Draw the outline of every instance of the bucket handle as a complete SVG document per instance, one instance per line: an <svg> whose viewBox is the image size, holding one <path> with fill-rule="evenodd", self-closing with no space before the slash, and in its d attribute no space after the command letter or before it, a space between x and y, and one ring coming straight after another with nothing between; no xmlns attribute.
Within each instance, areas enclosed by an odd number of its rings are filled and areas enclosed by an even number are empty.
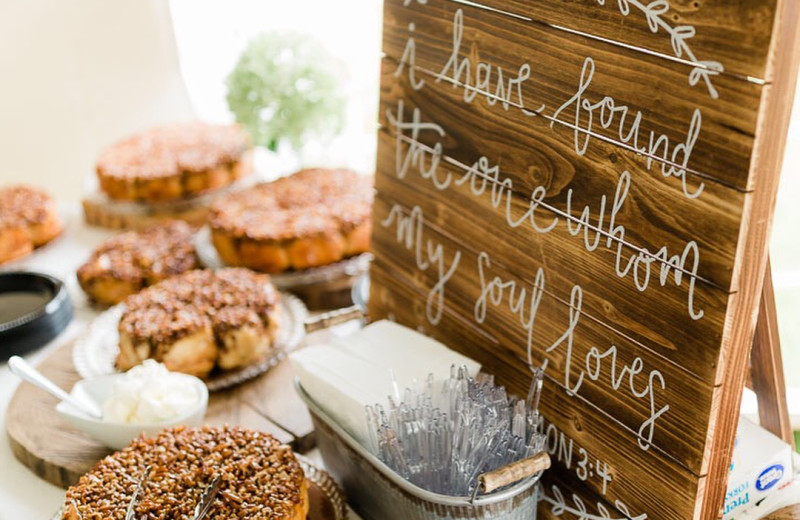
<svg viewBox="0 0 800 520"><path fill-rule="evenodd" d="M473 504L479 492L488 493L500 488L530 477L551 467L551 460L549 454L544 451L535 455L512 463L487 473L482 474L478 476L478 482L469 502Z"/></svg>

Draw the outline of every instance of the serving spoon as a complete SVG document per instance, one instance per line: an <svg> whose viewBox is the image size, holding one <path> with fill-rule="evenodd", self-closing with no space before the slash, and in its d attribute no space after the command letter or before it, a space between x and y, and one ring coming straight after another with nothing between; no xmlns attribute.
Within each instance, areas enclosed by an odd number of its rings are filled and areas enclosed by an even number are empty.
<svg viewBox="0 0 800 520"><path fill-rule="evenodd" d="M80 401L66 392L19 356L13 356L7 361L11 372L26 381L49 393L60 400L67 403L88 416L100 420L103 418L103 413L92 404Z"/></svg>

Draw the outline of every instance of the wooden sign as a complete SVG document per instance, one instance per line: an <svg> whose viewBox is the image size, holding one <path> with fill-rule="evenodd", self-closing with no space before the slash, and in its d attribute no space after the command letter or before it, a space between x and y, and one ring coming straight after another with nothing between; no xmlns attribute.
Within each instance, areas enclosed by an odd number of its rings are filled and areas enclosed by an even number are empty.
<svg viewBox="0 0 800 520"><path fill-rule="evenodd" d="M553 466L544 482L539 518L714 519L720 514L766 259L766 246L797 70L799 1L789 0L385 0L378 165L370 319L389 318L420 329L472 357L516 393L526 392L532 365L547 364L542 408Z"/></svg>

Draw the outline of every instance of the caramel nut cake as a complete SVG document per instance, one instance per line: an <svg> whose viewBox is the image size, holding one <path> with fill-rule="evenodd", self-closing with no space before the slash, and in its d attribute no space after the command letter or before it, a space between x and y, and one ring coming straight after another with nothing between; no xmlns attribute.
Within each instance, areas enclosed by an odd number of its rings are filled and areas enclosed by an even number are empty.
<svg viewBox="0 0 800 520"><path fill-rule="evenodd" d="M77 272L77 277L81 287L92 300L103 304L112 305L120 302L130 295L171 276L199 267L193 242L193 232L191 227L183 221L169 221L164 223L150 226L140 231L129 231L111 238L99 246Z"/></svg>
<svg viewBox="0 0 800 520"><path fill-rule="evenodd" d="M12 186L0 189L0 263L10 261L21 257L29 253L34 249L47 243L59 235L62 230L62 224L54 201L45 191L27 186Z"/></svg>
<svg viewBox="0 0 800 520"><path fill-rule="evenodd" d="M152 202L167 201L189 196L224 187L252 171L250 141L245 132L238 125L215 125L199 122L194 122L153 128L113 144L100 155L96 165L96 170L101 190L111 198L119 200Z"/></svg>
<svg viewBox="0 0 800 520"><path fill-rule="evenodd" d="M227 265L242 266L269 273L276 273L325 265L368 251L370 243L372 195L372 179L348 170L308 169L270 183L264 183L224 197L212 205L209 215L209 223L213 243L221 258Z"/></svg>
<svg viewBox="0 0 800 520"><path fill-rule="evenodd" d="M242 367L260 360L269 352L277 335L280 316L280 294L273 286L268 275L260 274L242 268L228 268L216 271L194 270L166 279L126 299L124 312L119 323L119 352L116 363L119 370L126 370L149 358L164 363L168 369L205 378L215 366L225 370Z"/></svg>
<svg viewBox="0 0 800 520"><path fill-rule="evenodd" d="M216 475L221 475L222 485L205 518L211 519L266 520L305 520L309 509L308 487L303 471L292 450L268 434L237 427L205 427L193 429L180 427L166 430L154 438L140 438L124 449L102 460L67 491L61 520L123 520L135 489L146 467L150 465L150 472L135 506L134 519L171 520L192 518L194 511L206 488Z"/></svg>

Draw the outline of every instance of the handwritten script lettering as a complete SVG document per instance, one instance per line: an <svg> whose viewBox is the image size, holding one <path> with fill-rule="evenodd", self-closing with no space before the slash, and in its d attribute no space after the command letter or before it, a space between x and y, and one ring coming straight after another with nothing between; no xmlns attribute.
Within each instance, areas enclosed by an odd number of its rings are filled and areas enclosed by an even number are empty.
<svg viewBox="0 0 800 520"><path fill-rule="evenodd" d="M436 271L438 279L429 293L426 306L426 315L430 325L436 325L440 322L445 302L445 286L457 269L461 256L461 251L456 251L451 258L449 267L447 267L443 246L439 244L435 244L429 239L423 244L424 215L421 208L415 206L409 214L405 214L401 206L395 204L389 214L381 223L384 228L388 228L395 224L397 242L403 245L408 251L413 251L417 267L424 272L433 265Z"/></svg>

